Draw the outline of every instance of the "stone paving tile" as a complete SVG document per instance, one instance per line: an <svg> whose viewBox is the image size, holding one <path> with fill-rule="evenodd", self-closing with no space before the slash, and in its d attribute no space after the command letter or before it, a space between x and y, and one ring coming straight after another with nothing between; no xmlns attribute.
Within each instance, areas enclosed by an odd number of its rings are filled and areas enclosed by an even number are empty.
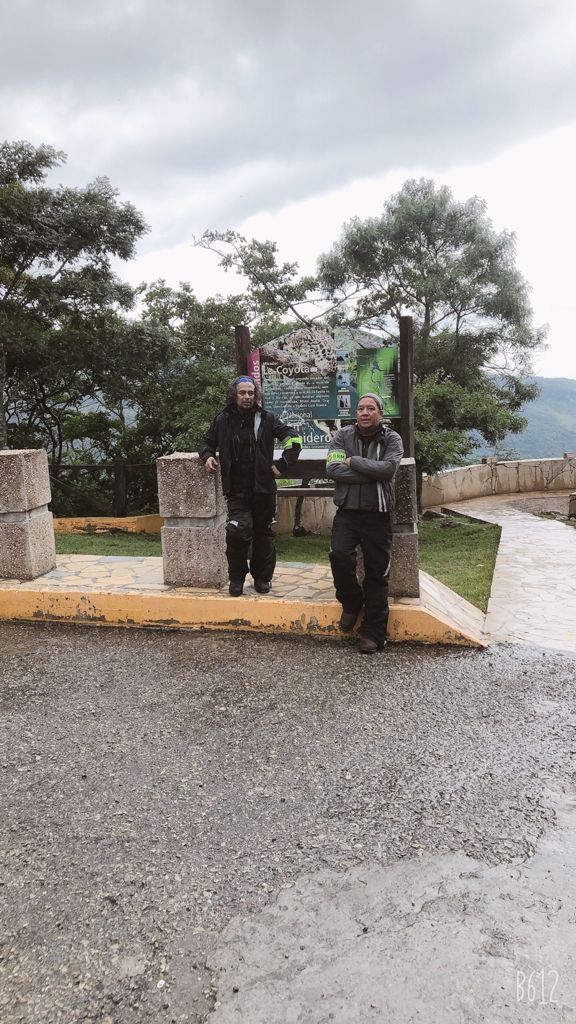
<svg viewBox="0 0 576 1024"><path fill-rule="evenodd" d="M89 563L93 564L101 560L102 556L85 554L79 554L77 555L61 555L57 556L57 565L63 565L68 564L73 559L75 564L85 563L89 564Z"/></svg>
<svg viewBox="0 0 576 1024"><path fill-rule="evenodd" d="M132 592L140 592L144 593L149 592L162 592L166 590L165 585L152 583L132 583L129 588L125 587L126 591L130 590Z"/></svg>
<svg viewBox="0 0 576 1024"><path fill-rule="evenodd" d="M211 589L171 587L163 583L163 565L161 557L137 557L66 555L57 557L57 568L36 580L25 582L14 580L0 581L0 587L4 589L22 588L35 591L68 590L99 593L164 592L213 596L215 591ZM252 598L265 601L271 598L297 598L307 600L335 600L331 575L329 567L308 563L279 563L270 595L258 595L250 581L246 583L245 592ZM215 592L227 596L227 584Z"/></svg>

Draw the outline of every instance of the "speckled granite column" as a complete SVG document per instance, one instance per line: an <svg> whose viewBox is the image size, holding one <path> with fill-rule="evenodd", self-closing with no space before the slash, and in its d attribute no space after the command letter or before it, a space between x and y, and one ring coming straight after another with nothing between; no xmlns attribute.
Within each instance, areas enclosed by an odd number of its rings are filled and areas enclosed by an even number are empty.
<svg viewBox="0 0 576 1024"><path fill-rule="evenodd" d="M392 550L392 561L390 575L389 592L392 597L418 597L420 593L418 563L417 501L415 463L413 458L404 458L395 477L396 497L396 504L394 516Z"/></svg>
<svg viewBox="0 0 576 1024"><path fill-rule="evenodd" d="M222 493L220 473L210 475L196 453L176 453L157 460L158 484L160 513L164 518L164 526L161 530L164 582L170 585L217 589L228 579L225 544L226 504Z"/></svg>
<svg viewBox="0 0 576 1024"><path fill-rule="evenodd" d="M52 570L56 565L55 543L52 516L47 507L51 498L47 454L41 450L0 450L0 578L24 581L34 579Z"/></svg>

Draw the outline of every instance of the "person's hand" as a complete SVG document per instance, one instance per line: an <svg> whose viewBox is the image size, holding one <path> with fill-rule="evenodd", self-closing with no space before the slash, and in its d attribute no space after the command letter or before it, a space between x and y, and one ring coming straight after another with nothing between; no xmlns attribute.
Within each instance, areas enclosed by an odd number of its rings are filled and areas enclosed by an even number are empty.
<svg viewBox="0 0 576 1024"><path fill-rule="evenodd" d="M348 457L344 460L344 465L350 467L351 465L351 459L352 458Z"/></svg>
<svg viewBox="0 0 576 1024"><path fill-rule="evenodd" d="M211 473L215 473L219 467L219 464L216 458L211 456L206 460L205 465L207 470Z"/></svg>
<svg viewBox="0 0 576 1024"><path fill-rule="evenodd" d="M277 467L274 464L272 467L272 471L273 475L277 478L280 478L281 474Z"/></svg>

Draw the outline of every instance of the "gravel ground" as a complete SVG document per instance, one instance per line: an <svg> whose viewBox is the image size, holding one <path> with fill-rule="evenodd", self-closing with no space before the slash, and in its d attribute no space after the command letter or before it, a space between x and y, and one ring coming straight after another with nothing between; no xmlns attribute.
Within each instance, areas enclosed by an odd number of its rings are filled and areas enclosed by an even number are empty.
<svg viewBox="0 0 576 1024"><path fill-rule="evenodd" d="M553 513L561 517L567 518L569 513L569 495L552 495L552 496L537 498L531 498L528 496L523 496L516 501L512 500L507 504L511 507L523 512L527 512L537 515L541 513Z"/></svg>
<svg viewBox="0 0 576 1024"><path fill-rule="evenodd" d="M459 850L485 864L518 863L532 856L540 835L554 828L553 792L573 791L576 750L576 659L558 654L503 646L485 652L397 645L374 657L359 657L353 645L329 640L119 630L43 624L0 624L0 685L4 811L1 822L0 1015L3 1024L203 1022L219 995L206 964L230 918L270 905L281 888L318 869L346 870L365 863L391 864Z"/></svg>

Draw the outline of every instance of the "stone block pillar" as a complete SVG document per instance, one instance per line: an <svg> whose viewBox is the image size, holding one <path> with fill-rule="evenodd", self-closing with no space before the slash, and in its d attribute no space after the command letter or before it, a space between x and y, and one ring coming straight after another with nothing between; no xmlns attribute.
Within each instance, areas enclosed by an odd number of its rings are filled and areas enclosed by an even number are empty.
<svg viewBox="0 0 576 1024"><path fill-rule="evenodd" d="M226 506L221 486L220 473L210 475L196 453L175 453L157 460L158 486L160 514L164 517L164 526L161 531L164 583L172 585L217 589L225 583L228 577L225 544Z"/></svg>
<svg viewBox="0 0 576 1024"><path fill-rule="evenodd" d="M42 450L0 450L0 579L31 580L52 570L56 564L55 542L52 517L47 507L51 497L47 454Z"/></svg>
<svg viewBox="0 0 576 1024"><path fill-rule="evenodd" d="M419 597L418 542L417 521L418 523L415 462L413 458L403 458L395 478L396 492L396 504L393 525L392 560L389 587L391 597Z"/></svg>

